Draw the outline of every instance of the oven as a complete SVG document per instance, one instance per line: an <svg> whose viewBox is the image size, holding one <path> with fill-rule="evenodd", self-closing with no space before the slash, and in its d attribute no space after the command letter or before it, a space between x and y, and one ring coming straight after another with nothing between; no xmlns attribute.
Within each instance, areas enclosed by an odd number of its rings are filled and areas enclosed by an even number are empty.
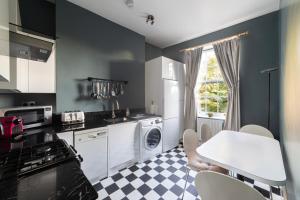
<svg viewBox="0 0 300 200"><path fill-rule="evenodd" d="M22 118L23 120L24 129L27 129L36 127L40 127L46 125L48 125L52 123L52 106L25 106L27 107L22 107L4 108L0 108L0 117L14 116Z"/></svg>

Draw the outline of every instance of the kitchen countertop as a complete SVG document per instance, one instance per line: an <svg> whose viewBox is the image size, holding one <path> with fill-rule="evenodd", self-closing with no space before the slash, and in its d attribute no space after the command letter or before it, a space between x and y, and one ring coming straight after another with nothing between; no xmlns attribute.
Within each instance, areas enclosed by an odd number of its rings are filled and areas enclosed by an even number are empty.
<svg viewBox="0 0 300 200"><path fill-rule="evenodd" d="M150 119L148 118L162 117L158 115L143 114L143 116L138 117L140 118L135 118L135 115L128 117L126 121L114 122L108 122L103 119L105 118L94 118L87 120L83 123L79 124L75 124L63 125L61 123L57 123L54 125L52 125L52 132L58 133L70 131L78 131L90 129L105 127L110 125L136 121L137 123L139 120Z"/></svg>
<svg viewBox="0 0 300 200"><path fill-rule="evenodd" d="M14 141L0 140L0 193L0 200L5 199L21 200L25 199L36 200L50 199L61 200L75 200L79 199L94 200L98 198L98 194L84 175L76 159L64 162L39 172L28 175L17 177L16 173L8 173L9 175L5 176L5 168L1 168L2 162L7 159L1 158L2 155L5 158L5 153L13 153L38 145L53 141L58 140L56 133L52 127L45 127L37 129L32 129L24 132L22 140L18 141ZM88 195L81 196L86 193Z"/></svg>
<svg viewBox="0 0 300 200"><path fill-rule="evenodd" d="M98 197L97 192L93 189L76 162L74 161L72 162L68 162L63 164L43 171L36 174L18 179L14 178L9 179L0 181L0 188L1 194L0 199L4 199L31 200L46 200L50 199L61 200L74 200L78 199L83 200L97 199ZM87 194L83 195L80 194Z"/></svg>

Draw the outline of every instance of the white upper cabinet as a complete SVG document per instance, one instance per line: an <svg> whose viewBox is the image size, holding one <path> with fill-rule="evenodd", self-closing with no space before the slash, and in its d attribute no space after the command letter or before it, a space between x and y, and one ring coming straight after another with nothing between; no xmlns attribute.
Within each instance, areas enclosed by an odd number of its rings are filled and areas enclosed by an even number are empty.
<svg viewBox="0 0 300 200"><path fill-rule="evenodd" d="M9 49L9 0L1 0L0 3L0 81L4 81L6 82L10 80L10 68Z"/></svg>
<svg viewBox="0 0 300 200"><path fill-rule="evenodd" d="M29 79L28 75L29 71L28 62L29 62L27 59L15 58L16 62L16 78L13 79L16 79L16 89L20 92L24 93L28 93L29 92L29 88L28 85ZM13 62L15 63L14 60ZM12 58L11 60L13 60Z"/></svg>
<svg viewBox="0 0 300 200"><path fill-rule="evenodd" d="M53 46L53 50L47 62L41 62L24 59L19 58L9 57L10 63L10 74L9 72L10 81L8 82L4 81L0 81L0 89L5 90L24 93L56 93L56 78L55 55L55 46Z"/></svg>
<svg viewBox="0 0 300 200"><path fill-rule="evenodd" d="M56 78L55 65L55 47L53 47L53 50L51 54L46 63L37 61L29 60L28 84L29 93L55 93L56 91L55 76Z"/></svg>
<svg viewBox="0 0 300 200"><path fill-rule="evenodd" d="M5 81L0 81L0 88L1 90L17 92L28 93L28 60L19 58L9 57L10 63L10 70L9 77L10 81L9 82Z"/></svg>
<svg viewBox="0 0 300 200"><path fill-rule="evenodd" d="M181 63L175 61L165 57L162 57L162 78L165 79L174 80L178 80L179 78L179 70Z"/></svg>

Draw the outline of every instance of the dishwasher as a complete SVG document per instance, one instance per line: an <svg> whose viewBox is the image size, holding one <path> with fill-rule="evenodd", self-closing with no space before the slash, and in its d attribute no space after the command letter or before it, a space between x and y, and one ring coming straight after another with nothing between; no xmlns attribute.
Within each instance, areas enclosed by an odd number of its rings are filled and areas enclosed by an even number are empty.
<svg viewBox="0 0 300 200"><path fill-rule="evenodd" d="M108 171L107 148L108 150L107 143L107 132L108 132L107 128L100 128L96 129L92 129L74 132L75 147L78 152L82 157L83 161L81 164L81 168L88 179L92 184L96 184L101 179L107 177Z"/></svg>

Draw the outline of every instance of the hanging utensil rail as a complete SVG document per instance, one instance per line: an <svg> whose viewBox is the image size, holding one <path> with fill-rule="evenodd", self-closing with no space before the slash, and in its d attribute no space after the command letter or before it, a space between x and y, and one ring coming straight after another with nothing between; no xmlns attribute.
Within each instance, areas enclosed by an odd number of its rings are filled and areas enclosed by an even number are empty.
<svg viewBox="0 0 300 200"><path fill-rule="evenodd" d="M120 80L105 79L100 78L88 77L87 80L90 81L97 81L110 82L114 83L118 82L121 83L128 84L128 81Z"/></svg>
<svg viewBox="0 0 300 200"><path fill-rule="evenodd" d="M128 82L126 81L114 80L108 79L104 79L88 77L88 79L91 83L91 97L97 99L103 99L108 100L112 98L115 99L119 96L124 94L124 90L125 86Z"/></svg>

